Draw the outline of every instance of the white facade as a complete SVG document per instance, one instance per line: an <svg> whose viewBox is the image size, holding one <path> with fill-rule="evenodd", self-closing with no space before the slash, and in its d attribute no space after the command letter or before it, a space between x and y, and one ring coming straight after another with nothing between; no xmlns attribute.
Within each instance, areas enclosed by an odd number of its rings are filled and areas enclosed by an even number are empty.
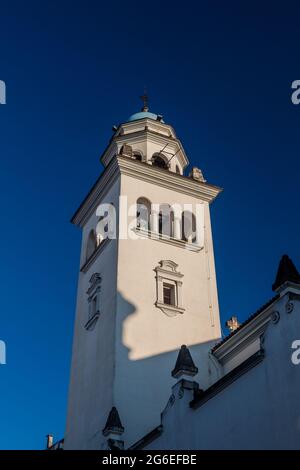
<svg viewBox="0 0 300 470"><path fill-rule="evenodd" d="M170 391L170 398L162 414L162 418L152 436L143 438L135 445L135 449L188 449L207 450L221 449L230 450L253 449L300 449L300 407L299 400L300 376L300 284L287 283L281 291L280 296L272 301L239 330L219 346L213 353L220 370L220 378L211 389L205 390L203 395L196 398L190 383L179 380ZM194 357L196 366L201 370L202 364Z"/></svg>
<svg viewBox="0 0 300 470"><path fill-rule="evenodd" d="M221 336L209 206L221 189L205 182L200 171L195 168L190 177L182 176L188 161L183 148L172 127L146 112L138 119L120 125L101 158L106 169L72 219L74 223L82 228L82 240L68 410L65 449L107 449L107 441L102 432L111 408L116 406L125 429L122 437L127 448L159 423L162 404L167 401L173 380L166 371L171 371L181 344L187 344L195 360L207 370L195 378L205 389L218 378L216 369L208 353ZM97 206L104 203L113 204L117 215L117 238L96 243L99 218L96 214ZM182 238L182 206L190 204L196 225L193 236ZM148 225L136 223L136 204L141 197L151 208ZM159 214L162 205L172 205L171 238L165 234ZM129 219L131 225L127 231L127 206L135 208ZM167 168L158 167L158 158Z"/></svg>

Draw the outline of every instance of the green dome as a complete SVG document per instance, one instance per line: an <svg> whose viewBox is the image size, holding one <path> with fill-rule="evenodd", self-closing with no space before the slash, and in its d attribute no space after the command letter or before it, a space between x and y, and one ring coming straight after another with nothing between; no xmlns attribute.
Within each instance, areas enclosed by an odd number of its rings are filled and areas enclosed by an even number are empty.
<svg viewBox="0 0 300 470"><path fill-rule="evenodd" d="M136 113L129 117L128 122L137 120L145 118L154 119L152 120L157 120L157 115L153 113L146 111L143 111Z"/></svg>

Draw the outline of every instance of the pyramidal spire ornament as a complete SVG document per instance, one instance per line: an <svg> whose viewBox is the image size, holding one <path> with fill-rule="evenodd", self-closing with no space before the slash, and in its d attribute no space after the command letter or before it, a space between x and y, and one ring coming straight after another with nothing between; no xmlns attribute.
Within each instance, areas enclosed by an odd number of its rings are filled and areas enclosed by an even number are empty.
<svg viewBox="0 0 300 470"><path fill-rule="evenodd" d="M198 369L195 365L189 350L186 345L182 345L179 352L175 366L175 367L172 372L172 376L175 378L178 378L184 375L193 376L194 376L198 373Z"/></svg>
<svg viewBox="0 0 300 470"><path fill-rule="evenodd" d="M116 407L112 407L107 419L106 424L102 432L104 436L107 436L111 434L115 434L119 435L123 434L124 430L124 427L123 427Z"/></svg>
<svg viewBox="0 0 300 470"><path fill-rule="evenodd" d="M293 283L300 284L300 275L292 260L290 259L288 255L284 254L286 255L283 255L280 261L275 281L272 287L274 291L280 288L284 283L289 282Z"/></svg>

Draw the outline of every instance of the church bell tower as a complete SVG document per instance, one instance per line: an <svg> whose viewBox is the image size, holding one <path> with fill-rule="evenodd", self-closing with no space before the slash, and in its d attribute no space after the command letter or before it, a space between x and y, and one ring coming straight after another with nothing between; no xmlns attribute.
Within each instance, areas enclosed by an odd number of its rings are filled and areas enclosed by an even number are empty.
<svg viewBox="0 0 300 470"><path fill-rule="evenodd" d="M72 218L72 223L82 228L82 238L75 324L65 440L65 449L107 449L109 433L120 434L126 448L159 424L161 412L169 398L174 380L171 375L180 348L183 344L188 346L198 370L194 379L205 389L213 380L214 371L209 358L209 351L221 335L209 205L220 192L220 188L208 183L198 168L193 168L187 177L186 170L189 162L182 145L171 125L164 122L162 116L149 112L146 100L143 109L114 129L114 134L100 159L104 170Z"/></svg>

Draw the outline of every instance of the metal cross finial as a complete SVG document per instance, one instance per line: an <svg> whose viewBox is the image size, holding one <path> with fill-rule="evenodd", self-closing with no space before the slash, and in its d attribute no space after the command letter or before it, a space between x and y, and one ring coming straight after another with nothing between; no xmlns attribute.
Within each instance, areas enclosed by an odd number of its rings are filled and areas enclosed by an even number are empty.
<svg viewBox="0 0 300 470"><path fill-rule="evenodd" d="M145 89L144 93L141 97L140 95L141 100L142 98L143 104L142 112L147 112L149 110L148 103L148 97L146 89Z"/></svg>

